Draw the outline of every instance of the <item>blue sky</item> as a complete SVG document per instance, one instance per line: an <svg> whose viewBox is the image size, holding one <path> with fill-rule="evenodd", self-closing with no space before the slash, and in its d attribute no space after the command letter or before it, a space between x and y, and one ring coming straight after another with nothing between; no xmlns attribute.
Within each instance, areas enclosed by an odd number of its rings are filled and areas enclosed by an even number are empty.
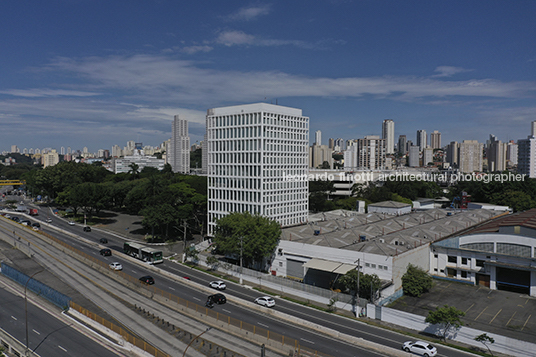
<svg viewBox="0 0 536 357"><path fill-rule="evenodd" d="M324 145L329 137L354 139L373 134L381 135L381 122L387 118L395 120L396 139L402 133L414 142L417 129L441 131L443 143L474 139L484 142L492 133L504 141L525 138L530 133L530 122L536 119L536 1L382 1L318 0L266 1L76 0L21 1L0 1L0 151L9 151L12 144L22 148L88 147L90 151L125 145L129 139L156 146L170 137L173 115L178 114L190 121L191 143L202 140L206 110L215 107L264 101L301 109L310 119L311 143L316 130L321 130Z"/></svg>

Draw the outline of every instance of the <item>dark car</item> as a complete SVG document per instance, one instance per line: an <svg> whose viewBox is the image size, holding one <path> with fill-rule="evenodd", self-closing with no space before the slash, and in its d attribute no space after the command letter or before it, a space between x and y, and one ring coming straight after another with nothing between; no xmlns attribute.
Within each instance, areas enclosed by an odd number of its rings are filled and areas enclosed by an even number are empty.
<svg viewBox="0 0 536 357"><path fill-rule="evenodd" d="M218 294L210 295L207 300L217 304L225 304L226 302L226 296L220 293L216 293Z"/></svg>
<svg viewBox="0 0 536 357"><path fill-rule="evenodd" d="M107 244L108 242L107 238L102 238L98 241L102 244Z"/></svg>
<svg viewBox="0 0 536 357"><path fill-rule="evenodd" d="M10 218L12 219L12 220L16 222L20 222L20 218L18 216L14 216Z"/></svg>
<svg viewBox="0 0 536 357"><path fill-rule="evenodd" d="M111 250L109 249L101 249L100 252L101 255L106 256L111 256L112 254Z"/></svg>
<svg viewBox="0 0 536 357"><path fill-rule="evenodd" d="M146 284L151 285L155 283L154 278L151 276L144 276L138 279L140 280L140 281Z"/></svg>
<svg viewBox="0 0 536 357"><path fill-rule="evenodd" d="M91 232L91 228L88 226L84 226L83 229L84 232Z"/></svg>
<svg viewBox="0 0 536 357"><path fill-rule="evenodd" d="M40 223L39 222L35 222L30 225L33 227L41 228L40 227Z"/></svg>

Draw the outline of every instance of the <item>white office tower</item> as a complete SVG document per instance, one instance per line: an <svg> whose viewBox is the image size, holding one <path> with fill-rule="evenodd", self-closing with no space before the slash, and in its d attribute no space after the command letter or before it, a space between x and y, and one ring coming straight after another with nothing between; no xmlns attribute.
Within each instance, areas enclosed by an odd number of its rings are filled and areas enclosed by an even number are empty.
<svg viewBox="0 0 536 357"><path fill-rule="evenodd" d="M526 139L522 139L518 140L518 153L517 172L521 174L528 175L529 178L536 178L536 136L530 136Z"/></svg>
<svg viewBox="0 0 536 357"><path fill-rule="evenodd" d="M437 149L441 148L441 133L436 130L430 134L431 141L431 145L430 145L432 149Z"/></svg>
<svg viewBox="0 0 536 357"><path fill-rule="evenodd" d="M352 145L347 148L348 149L343 152L344 166L344 170L347 171L353 171L357 169L358 167L358 160L357 143L354 144L356 145Z"/></svg>
<svg viewBox="0 0 536 357"><path fill-rule="evenodd" d="M427 147L427 134L425 130L418 130L416 140L417 138L416 146L418 146L420 151Z"/></svg>
<svg viewBox="0 0 536 357"><path fill-rule="evenodd" d="M488 171L491 172L502 171L506 170L506 152L507 146L499 140L493 135L490 135L490 138L487 152L488 164Z"/></svg>
<svg viewBox="0 0 536 357"><path fill-rule="evenodd" d="M517 165L518 163L518 145L512 141L507 143L507 154L506 158L507 162L507 167L512 167Z"/></svg>
<svg viewBox="0 0 536 357"><path fill-rule="evenodd" d="M318 129L315 133L315 144L318 146L322 145L321 142L321 131L319 130Z"/></svg>
<svg viewBox="0 0 536 357"><path fill-rule="evenodd" d="M395 136L394 132L395 130L395 126L394 121L390 119L387 119L383 121L382 128L382 137L385 141L385 154L389 155L390 154L394 154L394 144Z"/></svg>
<svg viewBox="0 0 536 357"><path fill-rule="evenodd" d="M476 140L465 140L459 144L459 170L463 173L481 172L483 163L483 157L482 153L483 145Z"/></svg>
<svg viewBox="0 0 536 357"><path fill-rule="evenodd" d="M535 136L536 138L536 121L532 121L531 124L531 136Z"/></svg>
<svg viewBox="0 0 536 357"><path fill-rule="evenodd" d="M409 147L408 166L413 167L419 167L420 165L420 153L419 146L413 146L413 145Z"/></svg>
<svg viewBox="0 0 536 357"><path fill-rule="evenodd" d="M263 103L208 109L206 118L207 138L208 209L209 235L213 235L216 220L232 212L248 212L261 215L276 220L283 227L299 224L307 221L308 209L308 160L309 118L302 116L302 110L298 109Z"/></svg>
<svg viewBox="0 0 536 357"><path fill-rule="evenodd" d="M190 139L188 135L188 121L184 119L180 119L179 115L175 115L172 127L172 137L170 143L170 147L171 151L167 157L168 163L170 163L173 172L186 174L190 173Z"/></svg>

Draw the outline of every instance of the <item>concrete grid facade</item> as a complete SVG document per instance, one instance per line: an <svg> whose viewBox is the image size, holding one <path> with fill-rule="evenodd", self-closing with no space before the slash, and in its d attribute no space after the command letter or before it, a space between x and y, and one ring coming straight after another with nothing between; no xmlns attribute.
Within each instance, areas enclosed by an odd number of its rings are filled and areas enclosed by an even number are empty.
<svg viewBox="0 0 536 357"><path fill-rule="evenodd" d="M209 109L206 116L207 141L208 207L209 236L213 235L216 220L230 213L237 212L248 212L261 215L276 220L283 227L295 225L306 222L308 213L308 154L309 118L302 116L302 110L264 103L253 104ZM300 179L289 180L289 175Z"/></svg>

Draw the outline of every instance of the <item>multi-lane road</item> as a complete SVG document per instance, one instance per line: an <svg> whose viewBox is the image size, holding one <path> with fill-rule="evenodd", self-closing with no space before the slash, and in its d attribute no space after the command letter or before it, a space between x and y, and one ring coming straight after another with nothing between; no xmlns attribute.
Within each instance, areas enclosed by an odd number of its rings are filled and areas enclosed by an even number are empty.
<svg viewBox="0 0 536 357"><path fill-rule="evenodd" d="M170 261L157 265L159 269L165 270L168 274L159 274L154 271L149 271L141 261L137 264L130 259L125 259L122 253L122 246L123 240L107 232L96 229L85 233L80 225L71 226L63 219L49 215L54 220L48 225L41 221L41 229L68 243L78 249L106 262L118 261L123 264L125 273L137 277L144 275L152 275L155 279L157 287L170 292L177 296L199 304L203 304L208 293L195 288L195 282L205 287L214 278L207 274ZM214 309L235 318L298 340L301 345L329 355L342 357L367 356L377 356L385 354L365 349L338 339L332 338L322 333L306 329L269 316L241 304L228 303L224 305L217 305ZM397 333L368 325L352 319L326 313L284 300L276 298L276 305L273 309L308 322L329 328L344 334L362 338L381 345L399 349L408 338ZM251 302L260 294L248 288L232 283L227 283L227 288L223 293L229 296ZM108 239L107 247L113 250L112 257L104 257L99 255L99 239L104 237ZM467 353L439 346L439 356L467 356ZM79 239L55 229L55 227L65 231L71 232L85 239ZM44 219L47 215L41 210L39 219ZM191 281L185 282L183 276L189 277ZM169 278L169 273L173 274L176 278Z"/></svg>

